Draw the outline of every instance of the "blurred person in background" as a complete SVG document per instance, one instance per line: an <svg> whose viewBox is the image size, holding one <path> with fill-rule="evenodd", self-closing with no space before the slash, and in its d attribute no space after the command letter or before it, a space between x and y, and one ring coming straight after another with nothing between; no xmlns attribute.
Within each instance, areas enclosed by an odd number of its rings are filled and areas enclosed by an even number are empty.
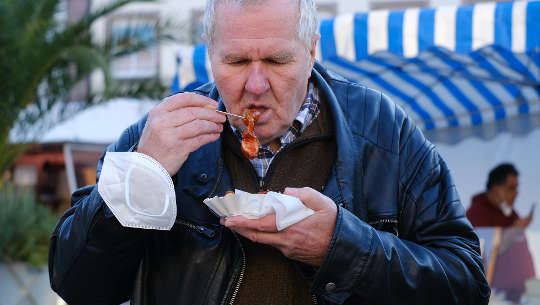
<svg viewBox="0 0 540 305"><path fill-rule="evenodd" d="M520 218L514 209L515 200L518 194L519 182L518 178L519 174L516 168L510 163L504 163L495 167L489 172L486 191L474 196L466 215L474 227L499 227L508 228L501 233L500 243L497 247L496 262L493 272L491 286L497 295L502 295L506 300L518 303L525 289L526 280L535 277L534 267L527 240L524 230L532 221L533 209L527 217Z"/></svg>
<svg viewBox="0 0 540 305"><path fill-rule="evenodd" d="M533 209L527 217L520 218L514 209L515 200L518 194L518 190L519 182L518 178L519 174L515 167L509 163L503 163L492 169L489 173L487 184L487 190L474 196L467 212L467 216L473 227L512 227L526 228L531 223L533 216Z"/></svg>

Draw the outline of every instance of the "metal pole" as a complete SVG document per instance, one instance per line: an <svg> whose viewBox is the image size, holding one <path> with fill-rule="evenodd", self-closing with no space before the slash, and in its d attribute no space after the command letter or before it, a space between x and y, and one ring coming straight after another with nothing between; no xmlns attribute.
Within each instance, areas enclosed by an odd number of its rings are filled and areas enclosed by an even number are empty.
<svg viewBox="0 0 540 305"><path fill-rule="evenodd" d="M70 144L66 142L63 146L63 150L65 163L66 172L70 194L71 194L75 191L77 187L77 183L76 179L75 170L72 154L72 149Z"/></svg>

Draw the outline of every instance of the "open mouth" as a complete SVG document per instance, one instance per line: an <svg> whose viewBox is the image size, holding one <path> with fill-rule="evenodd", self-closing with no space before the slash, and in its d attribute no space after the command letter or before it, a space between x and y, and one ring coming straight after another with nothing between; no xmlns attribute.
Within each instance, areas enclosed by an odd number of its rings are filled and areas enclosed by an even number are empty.
<svg viewBox="0 0 540 305"><path fill-rule="evenodd" d="M267 108L268 110L268 108L264 106L250 105L246 108L251 109L253 109L261 112L265 111Z"/></svg>
<svg viewBox="0 0 540 305"><path fill-rule="evenodd" d="M257 125L266 121L269 114L269 108L264 106L250 105L249 104L248 109L258 111L260 114L256 124Z"/></svg>

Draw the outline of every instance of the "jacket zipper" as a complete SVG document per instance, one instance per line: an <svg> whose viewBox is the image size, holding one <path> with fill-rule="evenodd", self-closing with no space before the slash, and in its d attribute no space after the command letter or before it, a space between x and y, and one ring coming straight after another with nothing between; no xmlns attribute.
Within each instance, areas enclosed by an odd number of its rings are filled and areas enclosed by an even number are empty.
<svg viewBox="0 0 540 305"><path fill-rule="evenodd" d="M233 304L235 300L242 282L244 276L246 265L246 258L245 251L241 242L237 235L234 231L231 231L233 235L234 235L240 246L241 251L242 255L242 266L236 283L235 288L231 296L231 298L228 304L231 305ZM225 295L221 303L221 305L225 304L227 299L227 295Z"/></svg>
<svg viewBox="0 0 540 305"><path fill-rule="evenodd" d="M370 225L374 225L382 223L398 223L398 221L397 219L387 218L383 218L385 219L381 219L374 221L369 222Z"/></svg>
<svg viewBox="0 0 540 305"><path fill-rule="evenodd" d="M238 241L241 248L242 254L242 267L238 279L237 283L230 300L229 305L233 304L237 295L244 276L246 265L246 257L244 249L241 242L235 232L234 234Z"/></svg>
<svg viewBox="0 0 540 305"><path fill-rule="evenodd" d="M378 225L379 224L392 224L397 226L399 223L399 221L397 219L393 218L385 218L374 221L368 222L369 225L374 226ZM399 237L400 235L399 228L396 228L393 230L394 232L387 231L394 234Z"/></svg>
<svg viewBox="0 0 540 305"><path fill-rule="evenodd" d="M317 299L315 295L312 295L313 304L316 305L318 305L318 303Z"/></svg>
<svg viewBox="0 0 540 305"><path fill-rule="evenodd" d="M184 220L182 219L178 219L178 217L175 221L175 223L185 226L201 234L210 239L214 237L215 235L215 231L208 228L204 226L195 224Z"/></svg>

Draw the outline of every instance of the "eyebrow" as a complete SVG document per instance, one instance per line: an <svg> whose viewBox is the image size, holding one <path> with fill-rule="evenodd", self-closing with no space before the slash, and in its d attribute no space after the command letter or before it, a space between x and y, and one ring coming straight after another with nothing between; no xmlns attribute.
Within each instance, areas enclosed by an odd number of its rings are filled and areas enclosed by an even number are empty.
<svg viewBox="0 0 540 305"><path fill-rule="evenodd" d="M273 60L282 61L290 61L294 59L294 55L289 52L281 52L268 57L268 58Z"/></svg>
<svg viewBox="0 0 540 305"><path fill-rule="evenodd" d="M294 55L289 52L285 51L283 52L279 52L270 56L263 58L266 59L270 59L278 61L289 61L294 59ZM238 54L228 54L223 57L224 61L228 62L232 62L249 59L249 57Z"/></svg>
<svg viewBox="0 0 540 305"><path fill-rule="evenodd" d="M243 56L235 54L228 54L223 57L224 61L229 62L233 62L241 60L245 60L246 58Z"/></svg>

